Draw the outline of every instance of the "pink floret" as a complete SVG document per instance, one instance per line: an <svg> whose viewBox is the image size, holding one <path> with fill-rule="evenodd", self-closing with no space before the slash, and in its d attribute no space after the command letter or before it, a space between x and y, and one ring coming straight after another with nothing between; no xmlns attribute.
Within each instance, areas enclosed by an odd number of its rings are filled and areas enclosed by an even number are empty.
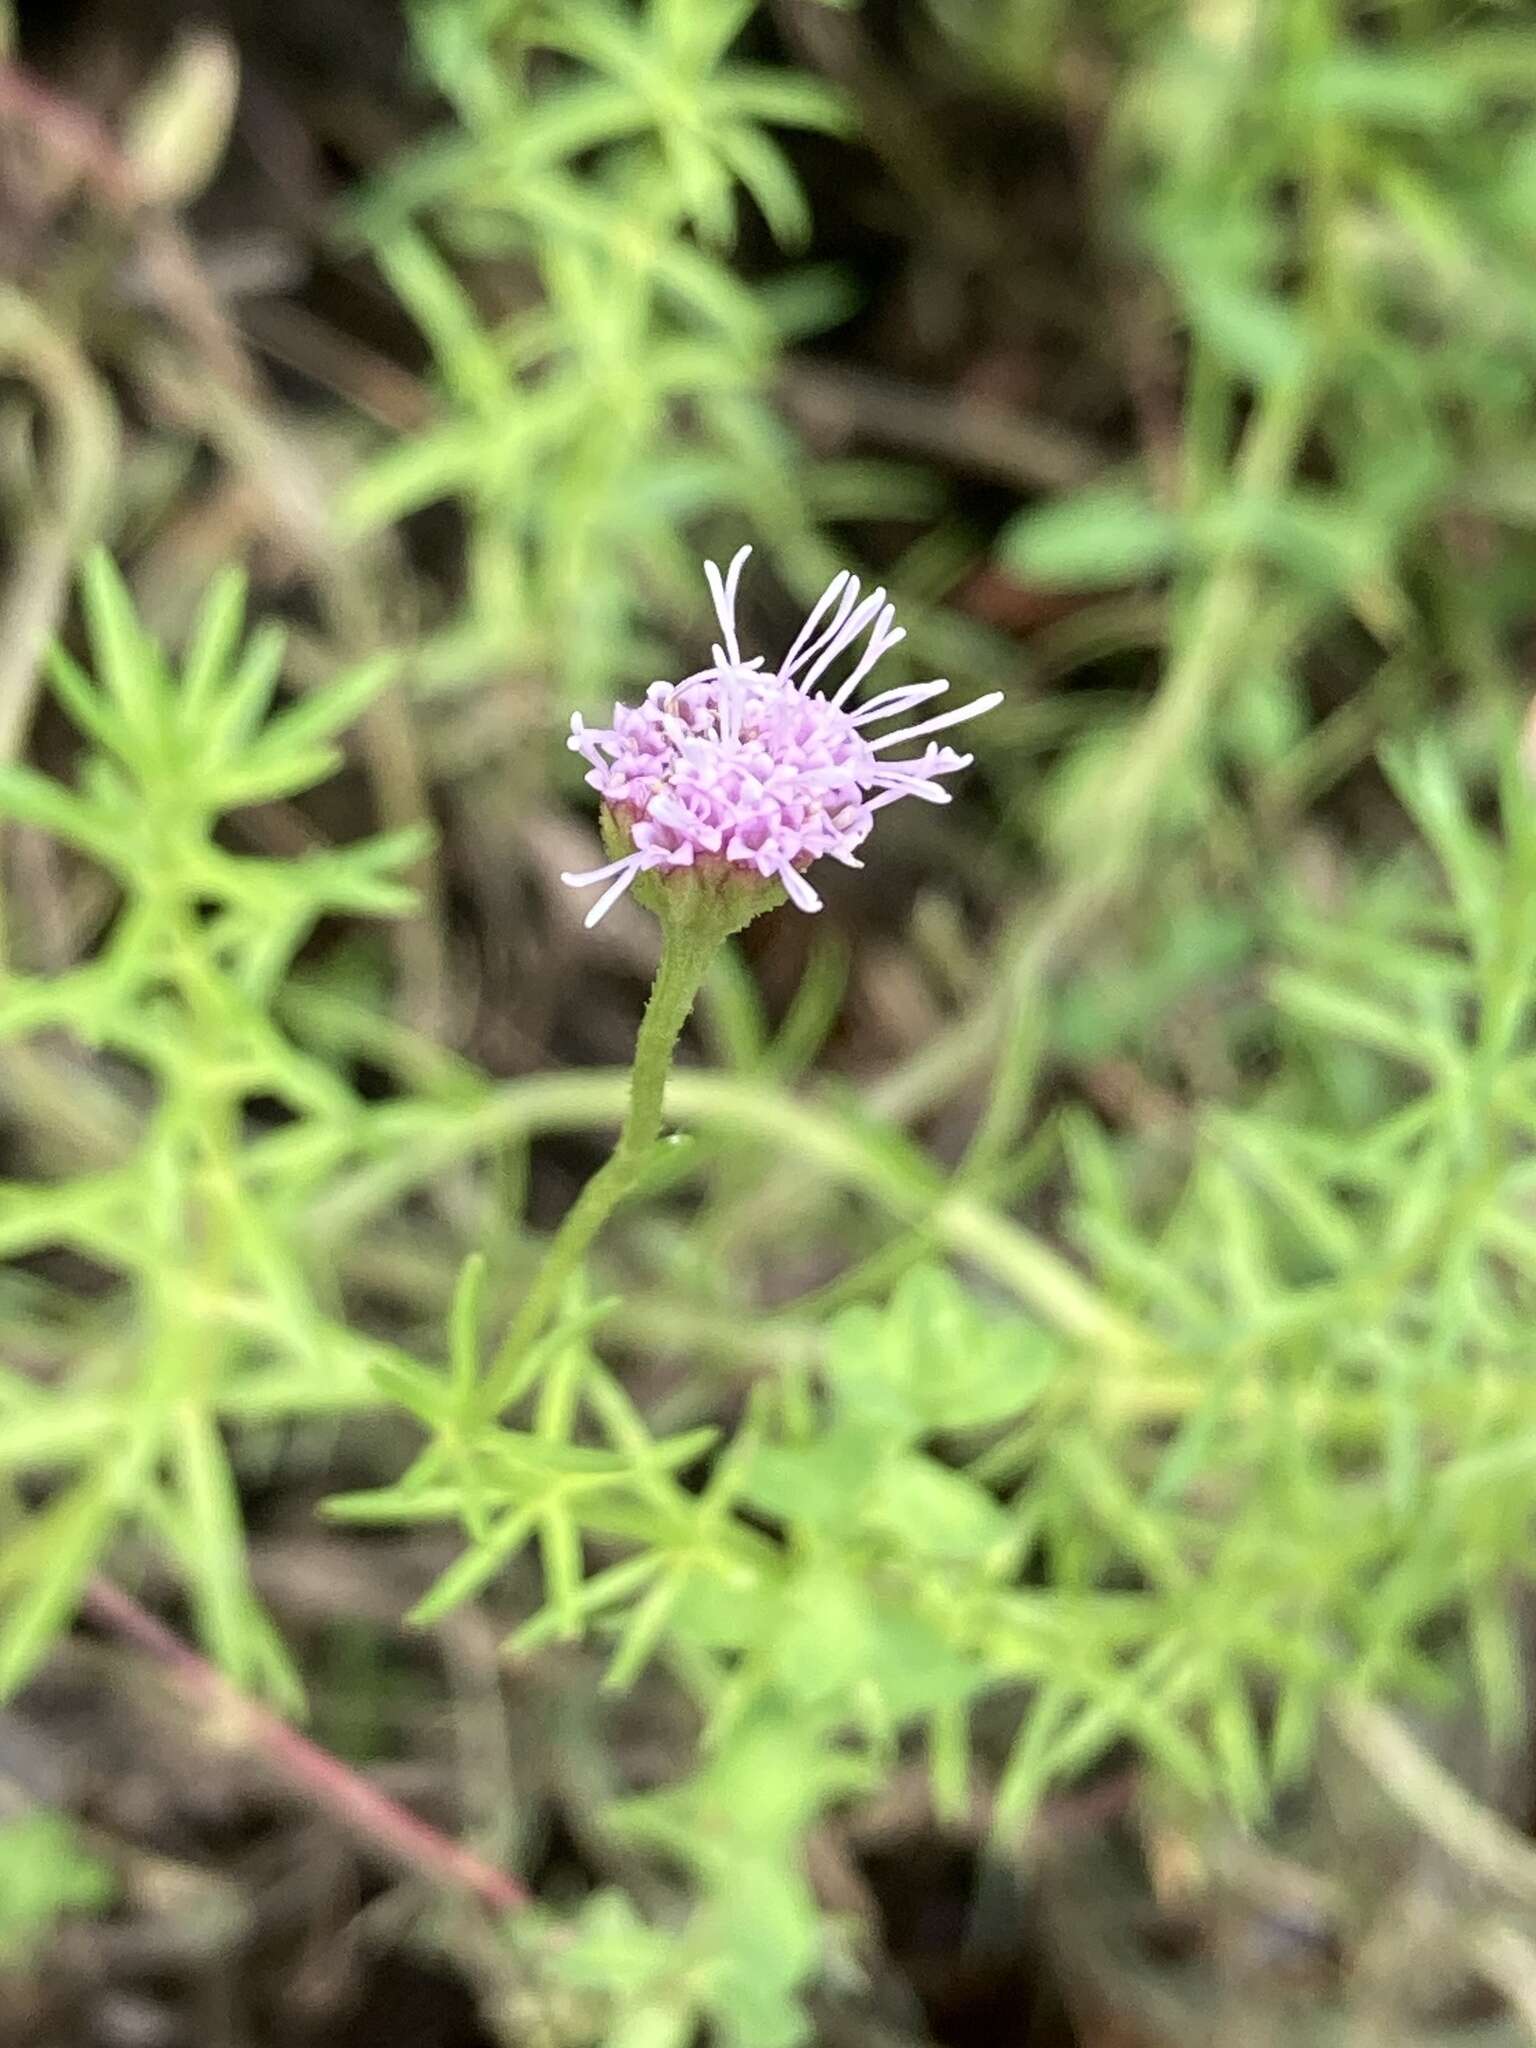
<svg viewBox="0 0 1536 2048"><path fill-rule="evenodd" d="M602 868L561 878L573 886L609 883L584 922L595 925L640 873L688 869L702 859L777 882L801 909L822 907L803 870L827 855L852 867L881 807L904 796L945 803L950 796L938 780L969 765L971 757L933 743L929 734L994 708L1001 691L895 732L871 736L870 729L947 692L946 680L897 687L857 704L854 693L881 656L904 637L882 588L859 600L859 581L845 572L831 582L777 671L741 656L735 620L736 590L749 549L742 548L723 577L713 562L705 567L722 633L710 667L678 683L653 682L639 706L616 705L611 728L588 728L576 714L568 744L590 764L586 778L622 829L632 850ZM826 669L868 634L852 668L830 696L814 688ZM881 758L887 746L927 738L921 754L897 762Z"/></svg>

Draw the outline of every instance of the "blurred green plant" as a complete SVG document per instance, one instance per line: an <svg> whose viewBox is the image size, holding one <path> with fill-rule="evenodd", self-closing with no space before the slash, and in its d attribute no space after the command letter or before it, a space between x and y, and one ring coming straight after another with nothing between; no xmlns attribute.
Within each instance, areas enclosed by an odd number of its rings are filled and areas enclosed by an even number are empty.
<svg viewBox="0 0 1536 2048"><path fill-rule="evenodd" d="M60 1919L71 1913L99 1913L111 1903L115 1889L111 1871L81 1845L76 1829L65 1815L41 1808L0 1823L0 1968L14 1970L27 1967Z"/></svg>
<svg viewBox="0 0 1536 2048"><path fill-rule="evenodd" d="M1036 720L1041 770L1019 763L1009 823L1055 879L1016 916L985 994L876 1090L880 1108L911 1118L964 1077L993 1073L997 1099L1014 1101L1009 1033L1090 939L1113 954L1129 908L1161 922L1183 893L1196 920L1215 885L1258 933L1264 861L1317 805L1369 772L1374 753L1451 698L1463 763L1488 773L1522 683L1512 646L1526 627L1535 568L1528 450L1536 424L1536 269L1529 161L1536 144L1536 40L1502 6L1363 9L1330 0L1287 6L1017 6L1014 0L928 0L925 15L988 87L1060 122L1090 162L1108 315L1081 343L1135 413L1134 449L1081 492L1021 507L998 534L994 558L1008 580L1071 604L1056 671L1100 683L1107 649L1116 685L1059 694ZM1157 1009L1139 1027L1158 1037Z"/></svg>
<svg viewBox="0 0 1536 2048"><path fill-rule="evenodd" d="M1163 785L1172 826L1208 817L1223 774L1235 771L1263 797L1313 797L1361 760L1451 670L1476 685L1497 677L1500 636L1522 618L1532 562L1528 446L1536 421L1536 42L1501 9L1431 7L1363 12L1325 0L1278 9L1240 3L1211 11L1126 6L1107 10L1115 56L1084 73L1103 136L1102 194L1119 248L1157 277L1165 350L1185 363L1180 441L1082 493L1022 512L1001 536L1000 559L1026 580L1087 592L1155 578L1170 587L1169 660L1189 699L1183 719L1163 718L1155 778L1138 762L1138 784ZM936 14L976 49L1016 53L1015 84L1038 94L1085 26L1075 9L1033 10L1038 41L1031 57L1002 34L1005 4L931 0ZM1322 649L1347 648L1372 646L1383 675L1312 735L1308 683ZM1100 776L1078 777L1071 802L1087 833L1129 751L1130 727L1118 719L1099 738ZM1153 823L1146 806L1126 807L1124 842L1138 846ZM1297 791L1296 755L1316 765Z"/></svg>
<svg viewBox="0 0 1536 2048"><path fill-rule="evenodd" d="M768 130L776 126L842 133L848 116L824 82L731 55L755 10L751 0L559 0L418 0L410 15L419 58L454 113L455 127L408 158L372 193L362 217L386 277L428 341L436 374L437 417L372 463L348 494L353 522L369 530L444 499L462 508L466 552L462 609L418 656L423 687L457 687L495 673L550 679L566 702L584 701L664 660L655 630L690 616L698 553L689 535L723 513L818 567L817 519L902 503L898 485L874 465L807 462L770 401L777 353L786 337L832 322L847 308L846 285L821 269L753 289L730 260L744 192L781 246L802 246L811 226L798 176ZM414 220L423 215L472 277L494 260L512 303L482 305Z"/></svg>
<svg viewBox="0 0 1536 2048"><path fill-rule="evenodd" d="M12 1691L46 1650L120 1526L131 1521L188 1586L205 1640L232 1675L294 1702L300 1683L248 1587L237 1485L223 1427L345 1409L373 1399L367 1369L380 1348L337 1321L300 1261L296 1210L344 1149L361 1105L348 1082L285 1036L270 1013L293 958L322 916L391 916L411 901L395 872L422 849L418 834L397 834L291 860L231 852L219 837L223 815L286 796L330 775L341 759L335 738L389 680L389 663L373 660L274 714L284 636L263 626L242 646L243 579L228 573L212 586L179 675L145 633L111 561L96 555L82 583L95 679L58 648L51 659L52 690L89 749L74 789L20 763L0 768L0 817L47 834L109 876L117 904L99 948L73 971L0 976L0 1027L11 1075L41 1129L90 1169L0 1183L0 1249L9 1260L66 1255L64 1281L33 1288L15 1267L7 1287L25 1343L54 1364L46 1388L13 1361L0 1370L0 1475L50 1475L48 1501L31 1513L11 1506L0 1542L0 1692Z"/></svg>
<svg viewBox="0 0 1536 2048"><path fill-rule="evenodd" d="M995 1827L1011 1835L1047 1791L1125 1742L1183 1794L1261 1821L1275 1789L1304 1775L1326 1698L1350 1686L1445 1703L1470 1669L1494 1727L1509 1728L1522 1698L1503 1607L1510 1575L1536 1563L1528 1514L1536 1403L1524 1360L1536 1271L1529 1207L1536 1114L1536 822L1509 738L1501 841L1473 822L1450 752L1437 740L1392 760L1394 780L1424 839L1360 883L1344 916L1322 920L1293 896L1276 908L1291 956L1271 980L1271 1078L1245 1108L1212 1108L1182 1184L1147 1199L1130 1154L1082 1119L1062 1130L1075 1190L1068 1230L1093 1278L1079 1282L1013 1225L827 1114L815 1163L913 1213L1012 1285L1026 1313L989 1309L931 1261L910 1271L885 1301L841 1308L819 1327L815 1369L761 1390L730 1437L656 1436L592 1347L607 1305L579 1306L487 1400L474 1263L462 1283L449 1373L388 1371L389 1390L426 1425L433 1442L401 1485L333 1503L351 1520L460 1523L468 1546L415 1613L428 1626L503 1573L526 1545L541 1554L546 1603L511 1640L518 1653L580 1634L606 1644L606 1687L627 1690L654 1659L696 1702L705 1733L696 1776L618 1807L612 1826L691 1872L698 1905L677 1946L622 1945L658 1973L656 2038L683 2041L701 2014L743 2048L803 2039L796 1992L822 1951L802 1851L818 1814L891 1772L912 1729L925 1729L938 1810L964 1811L972 1786L971 1717L1012 1704L1016 1734L996 1768ZM802 1134L769 1082L683 1075L672 1097L680 1114L792 1149ZM490 1103L464 1111L464 1143L489 1142ZM590 1924L606 1955L617 1901ZM493 1420L502 1398L526 1423ZM585 1937L570 1967L594 1968Z"/></svg>
<svg viewBox="0 0 1536 2048"><path fill-rule="evenodd" d="M506 1150L618 1120L624 1073L537 1074L500 1085L390 1020L341 970L291 971L318 917L400 910L398 840L288 862L230 853L225 816L328 775L335 736L384 679L373 667L266 719L280 655L264 630L241 652L238 585L221 583L174 678L101 561L86 584L96 683L59 656L53 686L89 750L76 788L7 769L0 809L106 872L117 907L104 943L68 974L7 973L0 1012L36 1169L0 1188L6 1322L23 1362L0 1374L0 1474L25 1489L0 1542L0 1683L15 1686L64 1624L103 1547L125 1526L162 1550L192 1593L202 1639L240 1680L294 1698L297 1681L248 1589L232 1461L249 1426L391 1403L427 1440L400 1480L332 1503L340 1519L457 1528L463 1549L415 1614L431 1627L531 1554L543 1592L513 1644L591 1643L613 1692L648 1685L684 1702L702 1731L693 1770L612 1806L603 1823L661 1874L647 1907L614 1890L513 1929L536 2019L560 2042L681 2048L703 2023L732 2048L805 2039L805 1990L846 1948L808 1886L807 1841L923 1739L938 1808L958 1812L983 1777L1008 1840L1047 1793L1127 1743L1151 1775L1254 1826L1308 1766L1320 1710L1341 1687L1440 1702L1470 1673L1496 1729L1524 1705L1504 1609L1513 1577L1531 1572L1536 1396L1526 1357L1536 1281L1536 821L1517 767L1511 634L1528 617L1536 360L1536 37L1495 10L1129 6L930 0L929 14L990 78L1092 114L1183 399L1174 439L1074 499L1020 510L998 547L1014 578L1083 594L1078 645L1123 644L1125 584L1157 593L1135 649L1165 659L1155 696L1057 707L1042 800L1020 774L1008 814L1058 883L997 961L945 927L966 1014L880 1090L796 1092L842 993L824 963L776 1036L739 959L716 973L710 1017L720 1068L677 1073L667 1105L698 1141L659 1160L619 1246L603 1245L539 1338L509 1362L490 1341L526 1292L534 1250L508 1215ZM766 129L842 122L820 85L733 57L747 5L436 3L416 12L417 45L456 125L404 164L364 214L382 266L433 351L439 413L356 483L352 516L372 528L444 499L464 514L467 590L420 672L440 689L511 670L575 696L667 666L692 602L692 526L729 513L812 552L818 520L889 491L867 472L801 467L767 396L780 341L842 303L825 278L754 292L727 258L742 190L790 247L806 228L801 192ZM995 1074L971 1148L945 1173L880 1110L916 1113L980 1058ZM721 1361L763 1382L742 1400L701 1373L644 1414L614 1362L627 1346ZM410 1346L365 1335L355 1295L414 1291ZM1361 837L1315 808L1361 768L1385 828ZM1143 1093L1126 1115L1090 1113L1081 1096L1119 1061ZM1053 1243L1014 1216L1041 1186ZM443 1362L415 1331L448 1305Z"/></svg>

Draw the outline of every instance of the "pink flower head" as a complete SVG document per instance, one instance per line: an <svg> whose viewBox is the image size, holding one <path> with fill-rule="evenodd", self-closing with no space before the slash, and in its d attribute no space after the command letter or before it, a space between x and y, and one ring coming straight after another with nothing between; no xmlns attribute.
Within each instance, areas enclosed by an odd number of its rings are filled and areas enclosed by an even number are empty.
<svg viewBox="0 0 1536 2048"><path fill-rule="evenodd" d="M599 793L628 851L602 868L561 877L570 886L610 884L584 919L594 926L640 874L710 866L779 884L800 909L815 912L822 904L803 872L824 855L859 868L856 851L872 830L876 811L903 797L949 802L939 780L968 766L972 757L933 743L931 734L985 712L1002 700L1000 690L926 720L872 736L871 729L947 692L946 679L899 686L856 704L855 693L881 656L905 637L881 588L860 599L859 580L845 571L832 580L776 670L741 655L735 617L737 586L750 549L742 547L723 576L714 562L704 565L722 633L710 666L677 683L654 681L638 706L616 705L610 729L588 728L576 713L568 744L591 765L585 781ZM831 695L819 693L817 683L862 638L864 645ZM928 741L918 755L894 761L885 750L912 740Z"/></svg>

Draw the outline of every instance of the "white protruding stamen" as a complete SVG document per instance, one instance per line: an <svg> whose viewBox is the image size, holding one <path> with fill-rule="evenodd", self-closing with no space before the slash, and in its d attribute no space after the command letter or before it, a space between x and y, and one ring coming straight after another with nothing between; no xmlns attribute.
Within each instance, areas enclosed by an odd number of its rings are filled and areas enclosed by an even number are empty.
<svg viewBox="0 0 1536 2048"><path fill-rule="evenodd" d="M974 700L971 704L951 710L932 719L881 737L871 743L872 751L878 752L887 747L930 734L984 713L1003 701L1004 692L996 691Z"/></svg>
<svg viewBox="0 0 1536 2048"><path fill-rule="evenodd" d="M808 912L816 912L822 908L822 901L806 880L788 861L778 864L777 874L791 900L801 909Z"/></svg>
<svg viewBox="0 0 1536 2048"><path fill-rule="evenodd" d="M586 915L583 921L585 929L593 929L623 895L630 889L643 864L637 861L615 880L593 908Z"/></svg>
<svg viewBox="0 0 1536 2048"><path fill-rule="evenodd" d="M585 916L583 921L585 928L592 929L631 885L637 874L646 864L643 854L631 853L601 868L585 873L562 873L560 879L571 887L584 887L614 877L609 887Z"/></svg>
<svg viewBox="0 0 1536 2048"><path fill-rule="evenodd" d="M820 655L830 643L839 643L858 599L860 579L849 574L830 622L807 645L798 648L793 666L797 670ZM809 689L811 677L796 680L796 688L804 692ZM779 672L788 680L792 671L786 667Z"/></svg>
<svg viewBox="0 0 1536 2048"><path fill-rule="evenodd" d="M783 678L790 679L825 611L849 581L850 572L843 570L834 577L806 619L778 671Z"/></svg>
<svg viewBox="0 0 1536 2048"><path fill-rule="evenodd" d="M875 623L865 652L830 700L835 706L842 706L853 694L862 680L888 651L906 637L905 628L892 629L895 613L895 605L887 604Z"/></svg>
<svg viewBox="0 0 1536 2048"><path fill-rule="evenodd" d="M880 794L866 801L866 810L871 814L891 803L911 797L923 801L948 805L952 800L952 794L937 784L925 782L905 782L898 785L885 787Z"/></svg>
<svg viewBox="0 0 1536 2048"><path fill-rule="evenodd" d="M859 727L890 717L900 715L922 703L947 692L950 686L948 680L936 680L924 683L899 686L868 700L850 715L850 724Z"/></svg>
<svg viewBox="0 0 1536 2048"><path fill-rule="evenodd" d="M562 872L560 876L562 883L574 887L585 887L608 879L633 862L636 857L632 852L594 870L579 873Z"/></svg>
<svg viewBox="0 0 1536 2048"><path fill-rule="evenodd" d="M723 578L715 562L705 562L705 572L722 632L722 637L732 665L740 666L741 658L735 619L736 594L743 567L751 552L751 545L744 545L733 557Z"/></svg>
<svg viewBox="0 0 1536 2048"><path fill-rule="evenodd" d="M854 608L820 652L799 683L800 690L809 693L820 676L843 651L852 644L879 615L886 600L886 591L880 586Z"/></svg>
<svg viewBox="0 0 1536 2048"><path fill-rule="evenodd" d="M901 794L918 796L927 801L948 801L948 795L942 784L930 776L915 774L909 776L881 778L870 786L886 791L894 791Z"/></svg>

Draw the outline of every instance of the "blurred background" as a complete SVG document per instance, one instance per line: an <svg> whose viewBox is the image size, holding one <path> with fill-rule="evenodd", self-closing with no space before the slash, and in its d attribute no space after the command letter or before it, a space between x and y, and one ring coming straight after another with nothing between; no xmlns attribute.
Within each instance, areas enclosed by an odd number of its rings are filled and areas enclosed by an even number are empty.
<svg viewBox="0 0 1536 2048"><path fill-rule="evenodd" d="M252 1036L229 1100L272 1206L200 1454L143 1499L100 1461L151 1399L157 1328L196 1365L224 1283L176 1279L184 1212L130 1162L175 1048L164 987L86 983L139 884L85 857L31 782L7 784L0 1116L0 1598L0 2035L20 2048L563 2048L812 2039L840 2048L1499 2047L1536 2038L1536 1794L1530 1713L1532 940L1520 756L1536 613L1536 23L1491 0L341 0L10 0L0 80L0 759L73 787L83 741L46 650L92 659L76 577L104 543L148 631L179 651L220 568L245 569L252 626L285 626L284 705L383 653L391 670L315 784L228 800L210 846L285 861L392 834L409 901L353 869L293 919L291 973L244 966L280 1033L333 1077L296 1111ZM1106 1657L1020 1749L1020 1676L976 1704L970 1774L946 1806L901 1724L878 1786L807 1819L795 1864L841 1939L798 2035L644 2016L634 1929L591 1947L608 2017L273 1777L226 1706L196 1705L84 1589L97 1567L279 1706L290 1661L315 1741L399 1802L520 1870L554 1909L611 1886L659 1925L680 1912L676 1849L640 1850L601 1820L608 1801L684 1771L699 1729L677 1686L653 1674L616 1699L583 1643L497 1650L542 1597L527 1558L425 1632L405 1617L456 1554L455 1531L328 1520L323 1501L396 1480L421 1432L368 1378L383 1342L434 1357L465 1251L487 1245L501 1312L602 1150L614 1099L559 1087L625 1065L657 948L651 919L625 902L590 936L559 873L600 858L568 721L700 664L713 633L700 566L750 541L744 637L773 653L840 567L890 586L910 636L891 672L1004 691L952 807L897 806L865 871L818 874L825 912L763 919L717 971L683 1057L733 1077L740 1116L617 1230L608 1353L634 1407L660 1432L741 1422L753 1387L802 1372L830 1315L885 1301L923 1259L960 1269L969 1314L1008 1313L1068 1391L987 1473L1040 1487L1021 1568ZM1182 1692L1111 1638L1123 1602L1145 1597ZM1280 1805L1255 1791L1262 1747L1288 1760ZM787 1140L761 1087L816 1105ZM1283 1420L1255 1434L1255 1386Z"/></svg>

